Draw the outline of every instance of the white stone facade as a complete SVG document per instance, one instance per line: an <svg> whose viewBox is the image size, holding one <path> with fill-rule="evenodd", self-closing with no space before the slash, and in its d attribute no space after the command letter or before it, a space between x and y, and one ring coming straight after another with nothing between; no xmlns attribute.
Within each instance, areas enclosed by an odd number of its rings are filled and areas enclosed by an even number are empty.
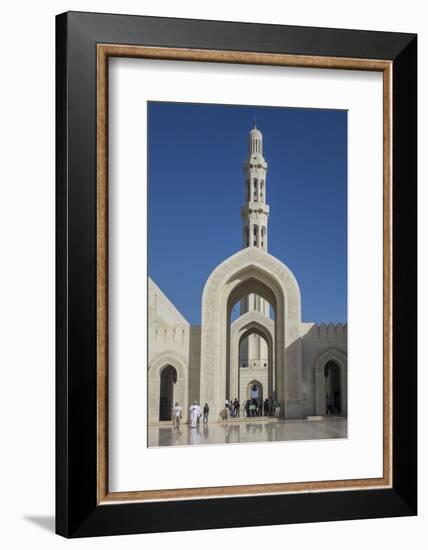
<svg viewBox="0 0 428 550"><path fill-rule="evenodd" d="M149 424L170 420L170 410L176 400L183 407L185 421L190 404L196 400L203 406L207 402L210 407L210 421L221 420L226 399L238 398L242 406L250 396L250 387L256 383L264 399L268 397L279 402L282 418L303 418L323 415L327 413L347 415L347 324L318 324L302 322L300 292L297 280L287 266L267 252L269 207L266 203L266 186L267 164L263 156L263 141L261 132L255 128L249 134L249 155L244 165L244 188L245 202L240 209L243 226L243 249L219 264L209 276L203 291L201 326L191 326L154 282L149 278L148 406ZM237 302L240 306L240 316L232 322L230 313Z"/></svg>

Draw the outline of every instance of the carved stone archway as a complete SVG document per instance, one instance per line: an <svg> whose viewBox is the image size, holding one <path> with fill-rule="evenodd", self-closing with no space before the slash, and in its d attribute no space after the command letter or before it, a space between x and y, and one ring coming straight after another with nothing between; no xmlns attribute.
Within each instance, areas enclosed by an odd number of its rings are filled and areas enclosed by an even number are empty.
<svg viewBox="0 0 428 550"><path fill-rule="evenodd" d="M230 393L234 395L240 395L239 388L239 352L240 344L245 338L254 333L257 334L266 340L268 348L268 385L265 389L268 395L273 396L273 377L275 361L275 348L274 344L275 322L265 315L255 310L243 314L231 324L231 336L229 372L230 378Z"/></svg>
<svg viewBox="0 0 428 550"><path fill-rule="evenodd" d="M183 417L187 419L188 399L188 371L185 360L175 352L171 351L166 351L153 359L149 365L148 378L148 394L149 398L148 409L148 414L149 424L159 423L160 389L160 385L161 373L164 368L168 366L175 367L177 374L177 380L174 389L174 401L178 401L183 410Z"/></svg>
<svg viewBox="0 0 428 550"><path fill-rule="evenodd" d="M300 418L302 413L301 391L302 381L301 343L298 337L301 314L300 290L293 274L284 264L263 250L249 246L230 257L219 265L211 274L204 288L202 301L201 366L200 376L201 402L209 402L216 419L224 405L226 386L226 368L230 350L230 331L229 320L232 305L244 296L253 293L258 295L270 302L275 311L275 332L276 376L279 401L288 418Z"/></svg>
<svg viewBox="0 0 428 550"><path fill-rule="evenodd" d="M315 409L316 415L325 415L326 411L325 396L325 384L324 367L329 361L333 361L339 366L340 372L340 385L342 409L340 414L347 415L347 355L336 349L329 349L320 355L315 364Z"/></svg>
<svg viewBox="0 0 428 550"><path fill-rule="evenodd" d="M263 385L259 380L255 379L254 379L247 384L247 389L246 393L247 399L251 399L251 388L256 385L259 391L259 398L262 398L264 401L265 395L265 393Z"/></svg>

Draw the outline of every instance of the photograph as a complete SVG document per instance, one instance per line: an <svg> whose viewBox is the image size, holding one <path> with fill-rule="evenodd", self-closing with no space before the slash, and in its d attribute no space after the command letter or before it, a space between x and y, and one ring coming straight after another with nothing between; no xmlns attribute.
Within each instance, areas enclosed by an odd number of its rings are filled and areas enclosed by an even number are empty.
<svg viewBox="0 0 428 550"><path fill-rule="evenodd" d="M428 378L425 330L428 295L424 288L428 235L426 178L418 176L426 160L419 137L428 126L428 109L419 110L428 66L428 20L420 3L318 1L282 2L145 0L141 2L5 2L2 12L4 48L1 125L2 141L0 220L2 228L0 285L2 454L0 549L62 550L75 539L75 550L142 550L213 550L274 545L306 549L327 550L339 542L349 550L381 546L389 550L422 549L428 533L428 476L420 475L425 462Z"/></svg>
<svg viewBox="0 0 428 550"><path fill-rule="evenodd" d="M147 380L148 447L239 444L348 438L347 324L348 112L344 109L327 109L155 101L147 101L148 195L147 199L148 347Z"/></svg>

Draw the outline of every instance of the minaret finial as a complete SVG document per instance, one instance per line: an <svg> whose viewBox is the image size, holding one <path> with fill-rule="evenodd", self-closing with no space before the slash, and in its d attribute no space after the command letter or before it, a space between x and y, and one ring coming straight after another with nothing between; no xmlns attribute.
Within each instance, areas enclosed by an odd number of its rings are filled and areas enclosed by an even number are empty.
<svg viewBox="0 0 428 550"><path fill-rule="evenodd" d="M254 128L257 129L256 116L256 114L254 114Z"/></svg>

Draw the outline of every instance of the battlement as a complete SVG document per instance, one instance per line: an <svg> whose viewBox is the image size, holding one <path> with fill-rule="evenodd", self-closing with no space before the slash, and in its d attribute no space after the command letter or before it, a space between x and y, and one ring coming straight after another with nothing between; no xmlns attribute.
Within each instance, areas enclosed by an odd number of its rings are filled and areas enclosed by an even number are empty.
<svg viewBox="0 0 428 550"><path fill-rule="evenodd" d="M302 323L302 327L301 336L304 338L312 338L320 340L327 340L331 341L336 340L346 340L347 336L347 323L320 323L322 324L314 323Z"/></svg>

